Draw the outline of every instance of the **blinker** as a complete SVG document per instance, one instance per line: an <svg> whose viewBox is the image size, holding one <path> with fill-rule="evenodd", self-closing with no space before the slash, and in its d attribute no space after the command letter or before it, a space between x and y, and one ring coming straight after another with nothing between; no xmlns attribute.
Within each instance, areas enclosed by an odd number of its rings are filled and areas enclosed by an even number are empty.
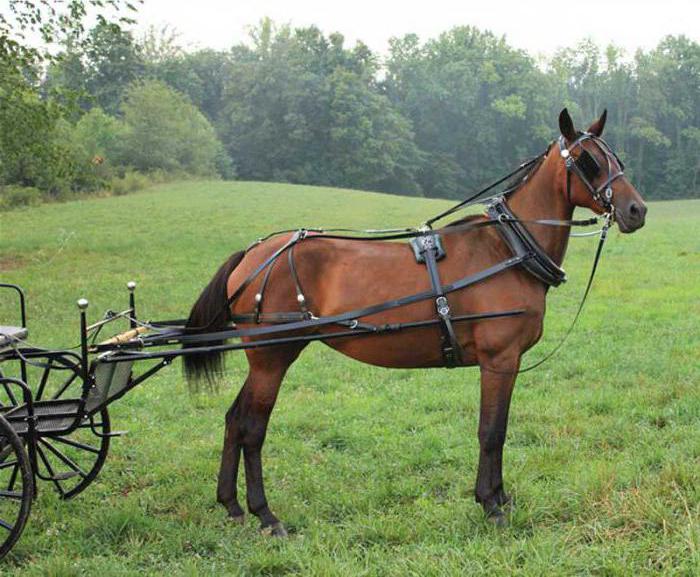
<svg viewBox="0 0 700 577"><path fill-rule="evenodd" d="M576 160L576 164L586 178L590 181L599 175L600 171L600 166L597 161L588 151L584 149Z"/></svg>

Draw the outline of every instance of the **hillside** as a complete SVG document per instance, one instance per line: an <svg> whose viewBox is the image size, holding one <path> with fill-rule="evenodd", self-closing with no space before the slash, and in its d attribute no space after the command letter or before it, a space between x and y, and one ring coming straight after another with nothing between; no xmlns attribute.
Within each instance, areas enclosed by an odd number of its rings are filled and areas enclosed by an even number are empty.
<svg viewBox="0 0 700 577"><path fill-rule="evenodd" d="M520 376L515 390L505 461L506 480L518 500L510 528L499 534L486 523L472 496L477 457L478 379L477 370L392 371L356 364L320 345L311 346L291 370L272 418L265 451L268 496L272 507L292 531L285 543L260 538L252 518L242 528L228 524L214 497L225 412L246 375L244 355L232 355L227 366L231 387L191 396L176 364L112 407L113 426L131 433L115 441L101 478L77 500L63 503L44 484L21 542L0 569L3 575L327 575L584 574L693 574L700 565L700 396L696 393L700 375L700 236L700 200L651 203L646 227L633 236L612 232L587 309L564 351L539 370ZM127 304L126 281L136 279L138 304L145 318L181 317L227 255L272 230L302 226L377 227L415 225L450 204L446 202L346 190L247 182L189 182L161 185L138 194L47 205L0 214L0 278L27 288L31 342L43 345L74 345L77 339L76 298L89 298L91 319ZM573 238L565 265L571 282L551 292L544 339L526 358L536 361L556 343L572 318L589 271L596 240ZM0 320L11 323L12 303L0 296Z"/></svg>

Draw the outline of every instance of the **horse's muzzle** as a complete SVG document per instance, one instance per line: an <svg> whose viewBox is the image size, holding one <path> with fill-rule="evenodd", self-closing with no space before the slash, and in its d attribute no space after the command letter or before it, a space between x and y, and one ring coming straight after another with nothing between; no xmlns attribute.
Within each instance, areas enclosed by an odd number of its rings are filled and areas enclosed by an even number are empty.
<svg viewBox="0 0 700 577"><path fill-rule="evenodd" d="M631 233L644 226L647 211L647 207L643 202L632 200L624 207L615 206L615 219L621 232L626 233Z"/></svg>

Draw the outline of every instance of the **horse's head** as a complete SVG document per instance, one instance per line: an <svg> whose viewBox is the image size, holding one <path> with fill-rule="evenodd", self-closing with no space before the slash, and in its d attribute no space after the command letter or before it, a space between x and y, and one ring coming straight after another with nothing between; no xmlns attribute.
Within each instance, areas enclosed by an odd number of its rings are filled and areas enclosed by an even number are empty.
<svg viewBox="0 0 700 577"><path fill-rule="evenodd" d="M647 208L640 194L624 175L624 165L612 149L601 137L606 121L606 111L584 132L577 131L566 108L560 113L559 120L561 135L558 141L559 152L564 162L566 170L561 172L566 180L564 187L568 202L574 205L589 208L598 214L612 212L621 232L630 234L644 225Z"/></svg>

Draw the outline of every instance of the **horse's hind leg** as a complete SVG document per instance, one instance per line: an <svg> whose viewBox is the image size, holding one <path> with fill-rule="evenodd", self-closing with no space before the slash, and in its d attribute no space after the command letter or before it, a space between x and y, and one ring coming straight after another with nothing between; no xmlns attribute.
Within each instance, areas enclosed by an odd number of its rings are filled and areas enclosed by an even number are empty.
<svg viewBox="0 0 700 577"><path fill-rule="evenodd" d="M262 529L269 529L271 534L282 536L286 534L284 527L270 510L264 491L261 454L270 415L274 406L279 388L286 371L303 349L303 345L297 345L264 350L247 350L250 370L242 390L227 416L227 428L222 466L219 479L218 499L225 505L233 518L240 519L243 513L236 497L236 480L241 448L244 456L247 490L247 503L249 511L260 519Z"/></svg>
<svg viewBox="0 0 700 577"><path fill-rule="evenodd" d="M224 446L218 480L217 499L227 510L231 519L241 524L244 519L244 512L238 501L237 494L237 485L238 471L242 447L241 442L241 436L239 412L241 392L226 414Z"/></svg>

